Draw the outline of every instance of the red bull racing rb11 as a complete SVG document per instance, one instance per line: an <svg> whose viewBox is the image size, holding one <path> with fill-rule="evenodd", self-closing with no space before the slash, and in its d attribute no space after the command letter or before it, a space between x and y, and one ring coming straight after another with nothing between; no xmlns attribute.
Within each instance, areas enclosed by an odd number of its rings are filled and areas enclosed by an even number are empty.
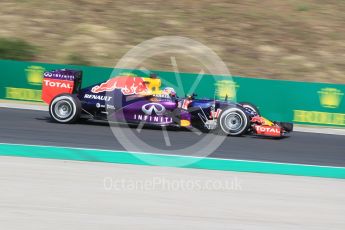
<svg viewBox="0 0 345 230"><path fill-rule="evenodd" d="M275 137L281 137L292 131L293 127L292 123L270 121L261 116L257 107L249 103L237 103L226 99L222 100L208 99L198 99L195 94L181 98L177 96L175 91L172 87L167 87L162 90L155 88L153 92L151 84L160 85L160 79L155 77L150 78L146 78L135 76L128 76L124 74L111 78L107 81L84 88L81 87L82 79L82 71L62 69L45 72L43 77L42 98L49 106L49 112L52 119L57 122L62 123L70 123L77 122L79 118L83 118L131 124L140 124L152 126L168 126L190 128L195 128L207 132L211 131L219 135L238 136L248 134Z"/></svg>

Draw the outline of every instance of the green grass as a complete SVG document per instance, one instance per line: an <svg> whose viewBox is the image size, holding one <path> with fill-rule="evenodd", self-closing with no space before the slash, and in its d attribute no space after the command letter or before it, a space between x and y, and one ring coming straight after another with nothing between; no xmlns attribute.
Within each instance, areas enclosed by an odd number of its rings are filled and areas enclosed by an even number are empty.
<svg viewBox="0 0 345 230"><path fill-rule="evenodd" d="M84 57L78 54L69 54L66 59L65 64L75 65L79 65L90 66L93 64Z"/></svg>
<svg viewBox="0 0 345 230"><path fill-rule="evenodd" d="M36 47L29 43L23 40L14 38L0 38L0 59L21 60L26 61L30 61L34 60L38 53Z"/></svg>
<svg viewBox="0 0 345 230"><path fill-rule="evenodd" d="M311 8L307 5L300 5L297 7L297 11L303 12L311 10L309 9Z"/></svg>
<svg viewBox="0 0 345 230"><path fill-rule="evenodd" d="M202 43L215 51L229 68L233 75L293 80L317 81L337 83L345 83L345 66L337 63L344 63L345 43L345 1L334 0L322 1L304 1L294 0L284 1L268 0L264 1L216 0L187 0L183 1L169 0L130 1L112 0L100 0L96 1L84 0L73 1L67 0L54 1L34 0L1 0L0 5L0 33L2 37L15 37L39 47L41 52L34 55L35 60L44 62L81 64L113 67L131 48L148 39L167 35L188 37ZM167 71L173 70L170 60L170 54L163 54L145 61L143 68ZM188 52L178 54L184 58L177 57L178 69L182 72L200 72L200 63L188 57ZM293 56L300 56L300 61L281 63ZM305 68L308 63L315 63L315 67ZM17 59L22 57L18 55L13 56Z"/></svg>

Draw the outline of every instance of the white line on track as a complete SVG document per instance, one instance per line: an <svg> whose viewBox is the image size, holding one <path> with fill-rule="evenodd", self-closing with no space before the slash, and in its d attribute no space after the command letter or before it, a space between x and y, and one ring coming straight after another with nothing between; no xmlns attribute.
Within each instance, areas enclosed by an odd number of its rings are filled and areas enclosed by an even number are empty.
<svg viewBox="0 0 345 230"><path fill-rule="evenodd" d="M5 108L23 109L30 110L44 111L48 111L48 106L40 103L41 104L25 103L21 103L6 101L0 101L0 107Z"/></svg>

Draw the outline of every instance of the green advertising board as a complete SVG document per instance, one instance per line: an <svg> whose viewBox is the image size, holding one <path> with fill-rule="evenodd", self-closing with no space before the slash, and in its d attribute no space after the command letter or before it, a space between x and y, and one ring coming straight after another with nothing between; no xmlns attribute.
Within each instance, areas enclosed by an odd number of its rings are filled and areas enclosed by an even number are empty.
<svg viewBox="0 0 345 230"><path fill-rule="evenodd" d="M343 99L343 92L345 92L345 85L341 85L321 83L312 83L270 80L243 78L235 78L235 80L240 87L238 88L237 93L238 98L243 101L250 101L259 106L262 114L267 115L267 117L274 120L289 121L300 123L318 125L326 125L345 126L345 102Z"/></svg>
<svg viewBox="0 0 345 230"><path fill-rule="evenodd" d="M180 73L157 71L151 71L159 76L162 80L162 87L169 86L173 86L176 90L178 95L183 96L186 94L197 93L199 97L223 99L227 96L231 100L235 100L239 102L250 102L257 105L264 116L272 120L287 121L297 123L317 125L345 126L345 102L344 98L345 84L336 84L286 81L239 77L203 75L188 73ZM66 68L83 70L83 87L99 83L119 74L125 72L129 72L145 78L149 75L148 71L135 70L115 69L104 67L73 66L32 62L24 62L4 60L0 60L0 99L5 99L29 101L41 101L42 75L44 71Z"/></svg>

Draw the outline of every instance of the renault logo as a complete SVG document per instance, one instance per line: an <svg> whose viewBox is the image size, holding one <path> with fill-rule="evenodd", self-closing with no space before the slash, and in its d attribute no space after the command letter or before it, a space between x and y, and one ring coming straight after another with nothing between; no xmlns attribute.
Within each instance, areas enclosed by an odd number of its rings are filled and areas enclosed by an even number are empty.
<svg viewBox="0 0 345 230"><path fill-rule="evenodd" d="M150 115L152 115L153 110L154 111L156 115L163 115L166 110L164 106L158 103L147 103L149 104L145 104L142 106L142 110L145 114Z"/></svg>

